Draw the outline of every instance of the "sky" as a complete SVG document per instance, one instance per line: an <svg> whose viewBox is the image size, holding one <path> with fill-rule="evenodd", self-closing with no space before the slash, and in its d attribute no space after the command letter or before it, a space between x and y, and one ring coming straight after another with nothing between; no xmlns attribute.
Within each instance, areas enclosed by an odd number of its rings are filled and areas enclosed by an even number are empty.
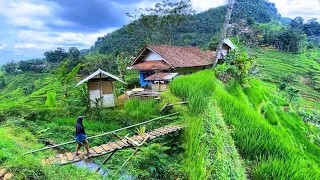
<svg viewBox="0 0 320 180"><path fill-rule="evenodd" d="M124 13L131 12L140 7L144 8L152 6L160 0L0 0L0 65L13 60L15 61L26 60L34 58L42 58L44 52L56 49L56 47L61 47L65 49L74 46L80 49L90 48L98 38L117 29L130 22L130 19ZM275 3L282 16L293 18L300 15L306 19L310 19L316 17L320 21L320 0L268 0ZM226 4L226 0L191 0L194 9L198 12L204 11L210 8Z"/></svg>

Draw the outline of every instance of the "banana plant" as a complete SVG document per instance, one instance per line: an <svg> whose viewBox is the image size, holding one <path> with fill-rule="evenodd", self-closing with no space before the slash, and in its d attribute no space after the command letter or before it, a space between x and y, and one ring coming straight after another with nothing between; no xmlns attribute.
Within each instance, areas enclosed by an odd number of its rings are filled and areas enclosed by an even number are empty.
<svg viewBox="0 0 320 180"><path fill-rule="evenodd" d="M71 72L67 72L67 67L66 69L68 62L69 64L69 59L66 59L66 60L62 65L60 68L59 75L58 79L60 83L63 87L64 93L66 100L68 97L68 84L70 84L70 83L75 76L83 65L80 63L75 67L73 68Z"/></svg>

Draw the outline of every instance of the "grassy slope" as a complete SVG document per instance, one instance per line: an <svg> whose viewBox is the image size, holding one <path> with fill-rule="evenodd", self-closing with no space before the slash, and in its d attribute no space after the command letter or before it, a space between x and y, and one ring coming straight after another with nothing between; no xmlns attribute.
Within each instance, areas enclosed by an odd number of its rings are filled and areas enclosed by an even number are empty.
<svg viewBox="0 0 320 180"><path fill-rule="evenodd" d="M261 72L260 77L264 82L263 84L273 93L279 94L278 89L277 83L281 81L282 78L288 75L292 75L297 78L297 82L289 83L294 87L300 90L303 98L301 102L305 107L316 109L320 109L320 92L315 90L311 85L306 84L306 73L311 71L315 74L313 77L318 84L320 83L320 65L315 59L320 57L320 53L318 49L311 52L304 54L291 54L275 50L259 50L257 53L257 62L259 69Z"/></svg>
<svg viewBox="0 0 320 180"><path fill-rule="evenodd" d="M171 92L182 99L188 99L189 103L187 112L185 116L187 126L186 131L186 170L190 179L246 179L245 170L243 163L239 155L229 132L227 125L225 124L224 117L218 106L216 104L213 91L212 90L215 86L213 81L208 81L208 79L212 79L213 74L208 71L204 71L193 75L180 77L173 81L170 85Z"/></svg>
<svg viewBox="0 0 320 180"><path fill-rule="evenodd" d="M319 168L320 162L318 158L320 154L320 147L311 141L309 134L312 130L315 135L319 135L320 131L317 127L311 125L307 125L293 112L284 112L281 105L282 99L276 95L271 93L258 81L251 82L251 86L246 88L243 92L241 87L237 85L233 85L226 87L214 78L213 72L209 71L204 71L189 76L176 78L170 86L173 93L182 98L188 99L190 107L189 112L199 115L192 119L191 117L188 129L194 130L193 133L205 136L210 136L207 125L201 119L208 103L208 94L213 94L216 103L215 104L220 110L225 123L232 129L231 135L239 152L246 162L248 170L247 176L253 179L320 179L320 174ZM196 136L193 140L187 139L187 145L192 145L199 148L191 149L194 155L199 154L196 158L198 161L192 161L194 156L187 156L192 162L198 162L193 167L189 165L194 170L191 175L194 179L201 177L208 173L219 174L219 172L211 172L211 168L204 168L203 165L208 163L198 163L204 161L208 161L209 158L204 155L212 148L220 147L216 144L213 146L205 141L199 141L200 138ZM222 170L221 172L231 173L227 176L231 179L241 179L241 176L230 176L235 173L241 174L242 168L237 168L230 163L231 171ZM222 163L223 159L215 157L214 153L211 153L213 162ZM232 159L228 152L223 160ZM200 87L202 91L198 91L196 87ZM218 121L214 118L210 119L214 122ZM199 123L202 123L204 127L199 127Z"/></svg>
<svg viewBox="0 0 320 180"><path fill-rule="evenodd" d="M5 74L6 87L0 91L0 107L3 108L12 106L23 105L27 105L31 106L34 105L38 106L40 105L44 105L45 100L46 96L46 92L49 90L58 91L59 94L59 86L56 80L52 74L42 73L37 74L30 73L26 73L22 74L16 75L11 75Z"/></svg>
<svg viewBox="0 0 320 180"><path fill-rule="evenodd" d="M40 153L36 155L18 156L28 149L37 149L43 145L38 144L37 138L34 135L24 128L20 128L14 125L14 121L21 121L19 120L13 120L13 121L7 122L5 126L0 126L0 136L2 137L0 140L0 167L5 166L8 170L8 171L13 173L14 175L13 179L64 179L62 178L70 179L74 179L78 178L83 179L101 179L101 176L94 173L91 173L84 169L82 169L68 165L69 166L42 166L40 159L49 154L52 152L46 152L46 154Z"/></svg>
<svg viewBox="0 0 320 180"><path fill-rule="evenodd" d="M56 96L57 102L62 102L63 97L64 99L63 89L57 79L56 75L48 73L22 73L24 74L13 75L5 74L6 87L4 89L0 89L0 109L17 106L21 106L21 105L25 106L38 107L45 107L45 103L48 90L54 92L58 95ZM75 91L74 85L76 81L69 85L69 93Z"/></svg>

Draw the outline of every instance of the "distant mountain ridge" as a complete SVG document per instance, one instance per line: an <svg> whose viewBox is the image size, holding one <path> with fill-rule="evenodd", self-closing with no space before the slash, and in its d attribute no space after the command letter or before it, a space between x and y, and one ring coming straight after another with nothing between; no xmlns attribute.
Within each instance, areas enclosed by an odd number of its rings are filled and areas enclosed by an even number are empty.
<svg viewBox="0 0 320 180"><path fill-rule="evenodd" d="M173 45L196 45L199 47L205 46L216 33L219 32L226 12L227 6L220 6L197 14L188 16L186 22L176 27ZM122 52L131 54L136 53L147 43L144 35L154 32L149 32L139 26L136 20L135 21L113 32L108 34L103 37L99 37L91 49L91 51L97 51L104 54L116 53ZM263 0L237 0L235 4L232 19L233 22L238 22L242 19L249 19L261 23L266 23L272 20L280 20L280 16L274 3Z"/></svg>

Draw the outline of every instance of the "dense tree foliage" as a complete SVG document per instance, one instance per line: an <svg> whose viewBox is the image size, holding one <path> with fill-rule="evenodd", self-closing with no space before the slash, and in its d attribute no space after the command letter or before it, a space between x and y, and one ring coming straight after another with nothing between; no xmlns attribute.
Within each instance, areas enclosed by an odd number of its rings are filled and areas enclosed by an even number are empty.
<svg viewBox="0 0 320 180"><path fill-rule="evenodd" d="M272 20L277 20L280 18L280 14L279 14L275 5L276 4L263 0L236 0L235 2L233 16L234 21L236 21L240 19L244 19L251 18L256 21L260 23L266 23L271 21Z"/></svg>
<svg viewBox="0 0 320 180"><path fill-rule="evenodd" d="M23 72L31 72L40 73L45 71L46 69L46 65L44 61L39 59L35 59L37 60L20 61L17 64L17 68Z"/></svg>
<svg viewBox="0 0 320 180"><path fill-rule="evenodd" d="M2 89L6 87L6 85L5 78L2 76L0 76L0 89Z"/></svg>
<svg viewBox="0 0 320 180"><path fill-rule="evenodd" d="M156 3L153 8L148 8L136 10L136 12L131 14L127 13L128 16L136 20L136 25L141 28L149 32L154 32L146 34L146 41L153 44L155 43L172 44L174 43L174 36L176 31L176 27L177 27L184 23L187 19L187 15L193 14L195 12L192 7L190 0L183 0L176 2L172 2L168 0L163 0L162 2ZM131 29L134 30L136 29Z"/></svg>
<svg viewBox="0 0 320 180"><path fill-rule="evenodd" d="M49 62L53 63L57 63L63 61L67 56L68 58L68 53L62 48L58 47L57 49L53 51L49 51L44 53L45 59Z"/></svg>
<svg viewBox="0 0 320 180"><path fill-rule="evenodd" d="M149 9L152 12L161 9L159 13L155 13L143 14L142 18L136 18L137 20L115 31L97 39L97 40L92 48L93 51L97 51L104 54L108 54L112 53L117 54L121 52L134 55L145 45L149 43L155 44L166 43L176 45L195 45L202 48L207 45L209 39L218 32L220 31L226 12L228 6L222 6L215 8L193 15L188 15L193 12L188 9L188 13L183 12L185 20L180 21L181 13L173 12L169 12L165 9L171 9L176 10L177 8L168 7L163 8L161 2L157 8ZM237 23L246 18L251 25L254 21L259 22L269 22L280 17L274 4L264 0L240 0L235 2L234 13L232 17L232 22ZM165 29L161 28L156 28L173 21L180 23L175 23L175 25ZM155 37L162 37L165 36L165 40ZM182 7L177 4L173 7ZM171 34L168 38L168 33ZM165 16L169 14L171 16Z"/></svg>
<svg viewBox="0 0 320 180"><path fill-rule="evenodd" d="M301 52L305 42L306 38L305 34L301 31L297 29L296 29L291 28L287 30L280 34L279 39L279 48L287 52L299 53Z"/></svg>
<svg viewBox="0 0 320 180"><path fill-rule="evenodd" d="M316 18L312 18L312 19L307 21L307 23L303 25L303 31L309 36L320 36L320 24L317 20Z"/></svg>

